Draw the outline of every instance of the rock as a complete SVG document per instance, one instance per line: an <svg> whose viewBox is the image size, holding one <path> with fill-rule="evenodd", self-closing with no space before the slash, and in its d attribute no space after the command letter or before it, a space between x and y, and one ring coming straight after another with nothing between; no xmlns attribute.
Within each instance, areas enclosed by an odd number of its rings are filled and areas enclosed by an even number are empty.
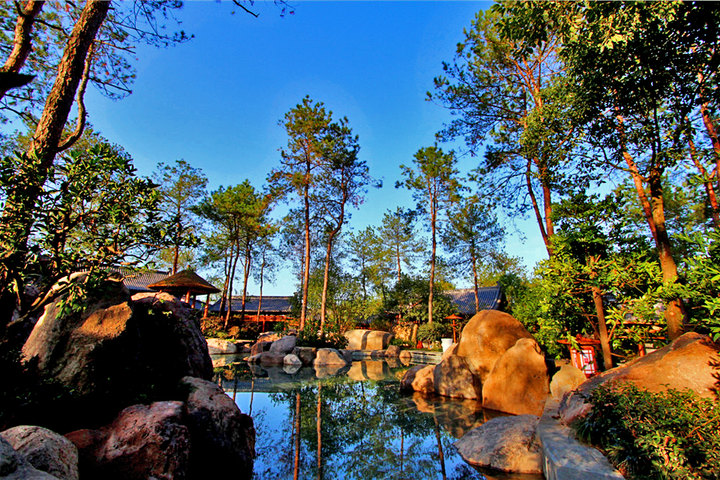
<svg viewBox="0 0 720 480"><path fill-rule="evenodd" d="M529 414L536 415L542 414L549 392L548 377L544 356L537 342L531 338L522 338L498 360L482 387L482 397L483 407L517 415Z"/></svg>
<svg viewBox="0 0 720 480"><path fill-rule="evenodd" d="M435 365L426 365L417 372L415 379L412 383L412 386L414 391L426 394L431 394L435 392L434 383L434 373Z"/></svg>
<svg viewBox="0 0 720 480"><path fill-rule="evenodd" d="M212 377L212 365L207 346L192 312L173 296L162 293L146 293L136 295L131 302L127 289L119 282L109 281L83 301L88 305L85 310L60 316L60 305L66 298L62 295L45 307L44 313L23 347L24 360L36 360L41 372L67 385L71 385L81 395L92 395L120 403L125 399L133 399L140 393L146 393L152 389L156 392L174 390L179 379L188 374L208 378Z"/></svg>
<svg viewBox="0 0 720 480"><path fill-rule="evenodd" d="M399 359L402 364L406 366L410 365L412 361L412 354L410 351L404 350L402 351L401 351L399 355Z"/></svg>
<svg viewBox="0 0 720 480"><path fill-rule="evenodd" d="M454 444L460 454L465 461L475 466L488 467L506 472L542 474L542 459L539 442L535 439L535 431L540 417L533 415L516 416L495 418L468 432Z"/></svg>
<svg viewBox="0 0 720 480"><path fill-rule="evenodd" d="M718 386L717 369L719 346L708 337L694 332L684 334L668 345L645 356L637 358L623 366L614 368L589 379L570 394L562 399L559 411L563 423L570 424L583 416L590 410L591 406L584 401L596 387L607 382L632 382L640 388L652 392L657 392L673 389L681 390L690 389L706 398L714 398L715 392Z"/></svg>
<svg viewBox="0 0 720 480"><path fill-rule="evenodd" d="M311 347L295 347L293 352L302 362L304 366L308 366L312 365L315 359L317 351L317 348Z"/></svg>
<svg viewBox="0 0 720 480"><path fill-rule="evenodd" d="M258 342L262 341L271 343L278 340L282 338L282 334L274 332L263 332L258 335Z"/></svg>
<svg viewBox="0 0 720 480"><path fill-rule="evenodd" d="M338 350L330 348L321 348L317 350L316 357L314 363L315 366L322 365L337 365L344 366L348 363L340 353Z"/></svg>
<svg viewBox="0 0 720 480"><path fill-rule="evenodd" d="M463 357L472 373L484 384L487 377L498 359L521 338L533 338L521 323L509 314L495 310L484 310L472 317L463 329L461 336L455 351L458 356Z"/></svg>
<svg viewBox="0 0 720 480"><path fill-rule="evenodd" d="M576 389L580 385L588 379L583 372L573 365L568 364L562 366L558 372L553 376L550 385L550 393L552 398L559 401L566 393Z"/></svg>
<svg viewBox="0 0 720 480"><path fill-rule="evenodd" d="M294 375L301 369L302 365L295 365L285 364L283 367L283 372L284 372L289 375Z"/></svg>
<svg viewBox="0 0 720 480"><path fill-rule="evenodd" d="M374 330L355 329L344 332L344 335L348 340L347 348L353 350L386 350L393 336L392 333Z"/></svg>
<svg viewBox="0 0 720 480"><path fill-rule="evenodd" d="M347 363L352 363L353 361L353 350L346 349L343 349L339 350L340 353Z"/></svg>
<svg viewBox="0 0 720 480"><path fill-rule="evenodd" d="M42 427L36 426L16 426L0 433L0 437L4 438L13 448L17 452L22 455L34 468L50 474L61 480L78 480L78 451L74 444L61 435Z"/></svg>
<svg viewBox="0 0 720 480"><path fill-rule="evenodd" d="M231 341L223 339L215 338L207 338L206 340L208 348L210 354L233 354L238 352L237 346Z"/></svg>
<svg viewBox="0 0 720 480"><path fill-rule="evenodd" d="M272 343L270 347L270 352L274 353L278 353L286 355L292 352L296 346L297 338L296 336L288 335L277 340Z"/></svg>
<svg viewBox="0 0 720 480"><path fill-rule="evenodd" d="M298 356L297 356L293 354L287 354L283 359L283 364L287 366L287 365L301 367L303 363Z"/></svg>
<svg viewBox="0 0 720 480"><path fill-rule="evenodd" d="M187 479L191 442L188 428L183 423L183 403L178 401L163 401L147 405L134 405L123 410L111 424L98 430L81 430L69 433L65 436L76 445L80 454L80 470L84 478L91 478L141 480L152 478L163 479Z"/></svg>
<svg viewBox="0 0 720 480"><path fill-rule="evenodd" d="M399 346L395 345L389 345L385 352L385 356L389 358L394 358L399 357L401 351Z"/></svg>
<svg viewBox="0 0 720 480"><path fill-rule="evenodd" d="M268 351L269 352L264 352L257 355L258 358L256 363L266 367L273 366L280 366L284 365L284 361L285 355L281 353L276 353Z"/></svg>
<svg viewBox="0 0 720 480"><path fill-rule="evenodd" d="M268 341L259 341L254 344L253 345L250 350L250 355L253 356L264 352L269 351L272 344L272 342Z"/></svg>
<svg viewBox="0 0 720 480"><path fill-rule="evenodd" d="M186 403L187 422L191 436L191 464L194 475L189 478L209 478L222 476L245 479L251 479L255 454L255 431L252 418L242 413L233 400L219 387L214 383L197 378L185 377L182 382L190 391ZM220 459L223 461L211 461L211 459Z"/></svg>
<svg viewBox="0 0 720 480"><path fill-rule="evenodd" d="M481 398L481 386L475 377L469 369L464 359L460 356L451 354L447 356L437 365L433 368L433 383L435 393L445 396L455 398L462 398L475 400Z"/></svg>
<svg viewBox="0 0 720 480"><path fill-rule="evenodd" d="M415 365L407 370L404 374L400 382L400 391L413 391L412 384L419 370L425 367L424 365Z"/></svg>
<svg viewBox="0 0 720 480"><path fill-rule="evenodd" d="M15 451L9 443L0 437L0 479L5 480L58 480L57 477L51 475L45 472L35 469L22 455Z"/></svg>

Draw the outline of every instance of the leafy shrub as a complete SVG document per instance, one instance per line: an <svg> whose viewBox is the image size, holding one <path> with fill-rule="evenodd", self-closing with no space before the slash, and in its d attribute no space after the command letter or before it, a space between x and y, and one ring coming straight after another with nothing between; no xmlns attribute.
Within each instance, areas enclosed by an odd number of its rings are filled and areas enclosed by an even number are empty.
<svg viewBox="0 0 720 480"><path fill-rule="evenodd" d="M432 323L425 323L419 326L417 335L419 340L426 342L434 342L439 340L444 337L452 337L451 325L441 323L436 321Z"/></svg>
<svg viewBox="0 0 720 480"><path fill-rule="evenodd" d="M666 478L671 479L720 479L720 406L717 401L703 398L689 390L684 391L670 390L659 393L652 393L638 389L634 384L625 383L620 385L599 387L591 394L592 412L575 426L580 437L604 449L613 464L629 478L638 479Z"/></svg>
<svg viewBox="0 0 720 480"><path fill-rule="evenodd" d="M346 347L348 342L345 336L338 332L325 332L321 335L317 332L308 328L306 328L297 334L297 345L299 346L319 348L329 348L342 349Z"/></svg>

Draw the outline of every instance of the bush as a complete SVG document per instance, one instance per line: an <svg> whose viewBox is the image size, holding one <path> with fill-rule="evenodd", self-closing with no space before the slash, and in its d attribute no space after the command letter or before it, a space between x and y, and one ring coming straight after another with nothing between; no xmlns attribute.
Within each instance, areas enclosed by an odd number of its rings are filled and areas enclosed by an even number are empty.
<svg viewBox="0 0 720 480"><path fill-rule="evenodd" d="M590 414L575 426L580 437L604 449L611 461L627 478L638 479L666 478L671 479L720 479L720 406L717 401L703 398L689 390L684 391L670 390L659 393L644 392L628 382L620 385L599 387L589 396L592 407Z"/></svg>
<svg viewBox="0 0 720 480"><path fill-rule="evenodd" d="M329 348L342 349L346 347L348 343L347 338L339 332L325 332L321 335L311 329L307 328L297 333L297 346L320 348Z"/></svg>
<svg viewBox="0 0 720 480"><path fill-rule="evenodd" d="M425 323L419 326L417 334L418 339L424 342L435 342L445 337L451 337L452 333L451 326L447 324L443 324L437 321L432 323Z"/></svg>

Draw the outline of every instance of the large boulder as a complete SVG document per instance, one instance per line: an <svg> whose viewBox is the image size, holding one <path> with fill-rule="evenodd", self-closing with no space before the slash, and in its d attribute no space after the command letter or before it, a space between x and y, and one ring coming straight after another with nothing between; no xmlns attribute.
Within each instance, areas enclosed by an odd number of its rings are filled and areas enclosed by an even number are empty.
<svg viewBox="0 0 720 480"><path fill-rule="evenodd" d="M37 426L17 426L0 432L0 436L4 439L35 468L44 472L48 473L61 480L78 480L78 451L74 444L59 434L45 428Z"/></svg>
<svg viewBox="0 0 720 480"><path fill-rule="evenodd" d="M520 415L522 416L502 417L494 418L467 433L453 444L465 461L475 466L487 467L506 472L538 474L542 473L542 458L540 445L535 436L535 431L539 421L539 417L534 415Z"/></svg>
<svg viewBox="0 0 720 480"><path fill-rule="evenodd" d="M550 383L550 393L552 398L558 401L560 401L565 394L573 390L574 390L587 380L586 375L578 368L570 364L565 364L553 376Z"/></svg>
<svg viewBox="0 0 720 480"><path fill-rule="evenodd" d="M481 386L478 380L471 372L464 358L455 354L451 354L444 357L442 361L433 368L433 381L435 393L444 396L455 398L473 399L481 399Z"/></svg>
<svg viewBox="0 0 720 480"><path fill-rule="evenodd" d="M509 349L501 356L488 376L482 387L482 397L483 407L517 415L529 414L536 415L542 414L549 392L548 373L543 354L537 342L531 338L520 338L513 347Z"/></svg>
<svg viewBox="0 0 720 480"><path fill-rule="evenodd" d="M212 365L207 346L192 312L174 297L163 293L138 294L131 299L121 280L111 278L89 292L76 306L85 308L67 308L67 295L61 295L45 307L44 313L21 350L26 361L35 361L40 371L75 389L81 395L93 395L118 402L152 390L156 393L173 390L182 376L191 375L207 378L212 377ZM76 281L83 281L83 277L76 277Z"/></svg>
<svg viewBox="0 0 720 480"><path fill-rule="evenodd" d="M435 392L434 383L434 371L435 365L417 365L412 367L406 372L401 380L400 385L401 390L419 392L425 394L431 394Z"/></svg>
<svg viewBox="0 0 720 480"><path fill-rule="evenodd" d="M215 338L207 338L206 340L208 348L210 354L233 354L238 352L238 349L234 342L225 339Z"/></svg>
<svg viewBox="0 0 720 480"><path fill-rule="evenodd" d="M269 351L271 346L273 342L269 341L258 341L254 344L253 344L250 350L250 355L255 356L261 353Z"/></svg>
<svg viewBox="0 0 720 480"><path fill-rule="evenodd" d="M594 389L607 382L632 382L640 388L652 392L658 392L670 389L684 390L689 389L706 398L713 398L716 394L719 382L718 357L720 346L705 335L690 332L681 336L668 345L645 356L637 358L623 366L609 370L589 379L561 401L560 412L563 423L570 424L586 414L592 406L584 401Z"/></svg>
<svg viewBox="0 0 720 480"><path fill-rule="evenodd" d="M338 350L331 348L319 348L316 353L316 357L314 361L314 366L326 365L346 366L348 363L342 354Z"/></svg>
<svg viewBox="0 0 720 480"><path fill-rule="evenodd" d="M302 362L303 366L308 366L312 365L315 359L317 351L317 348L313 347L295 347L292 353L298 357Z"/></svg>
<svg viewBox="0 0 720 480"><path fill-rule="evenodd" d="M5 480L58 480L58 478L40 470L36 469L26 460L24 456L15 451L7 441L0 437L0 479Z"/></svg>
<svg viewBox="0 0 720 480"><path fill-rule="evenodd" d="M147 405L135 405L122 410L113 423L98 430L80 430L69 433L65 436L76 445L80 453L80 469L83 477L91 478L141 480L152 478L163 479L187 479L191 441L188 428L183 424L184 406L180 401L163 401Z"/></svg>
<svg viewBox="0 0 720 480"><path fill-rule="evenodd" d="M233 400L216 384L199 378L186 377L182 379L182 383L189 391L186 403L187 424L191 435L191 465L193 474L192 478L230 477L242 479L251 479L255 454L255 431L252 418L242 413ZM211 459L222 459L222 461L211 461Z"/></svg>
<svg viewBox="0 0 720 480"><path fill-rule="evenodd" d="M347 348L353 350L386 350L394 334L388 332L373 330L355 329L344 332L344 336L347 338L348 342Z"/></svg>
<svg viewBox="0 0 720 480"><path fill-rule="evenodd" d="M484 310L472 317L463 329L459 342L455 351L456 355L463 357L470 370L478 379L481 383L485 383L487 377L498 359L521 338L532 338L532 336L518 320L506 313L495 310Z"/></svg>
<svg viewBox="0 0 720 480"><path fill-rule="evenodd" d="M270 352L275 353L286 355L293 352L293 350L296 346L297 341L297 337L293 335L288 335L273 342L270 347Z"/></svg>

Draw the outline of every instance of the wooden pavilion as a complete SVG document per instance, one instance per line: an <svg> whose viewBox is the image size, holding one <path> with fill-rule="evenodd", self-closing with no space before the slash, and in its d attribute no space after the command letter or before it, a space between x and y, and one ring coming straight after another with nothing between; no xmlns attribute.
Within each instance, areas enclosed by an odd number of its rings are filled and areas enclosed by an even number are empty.
<svg viewBox="0 0 720 480"><path fill-rule="evenodd" d="M169 293L178 297L195 309L196 295L208 295L203 314L203 318L207 316L210 294L220 292L220 290L195 273L193 270L186 269L147 286L150 289Z"/></svg>

